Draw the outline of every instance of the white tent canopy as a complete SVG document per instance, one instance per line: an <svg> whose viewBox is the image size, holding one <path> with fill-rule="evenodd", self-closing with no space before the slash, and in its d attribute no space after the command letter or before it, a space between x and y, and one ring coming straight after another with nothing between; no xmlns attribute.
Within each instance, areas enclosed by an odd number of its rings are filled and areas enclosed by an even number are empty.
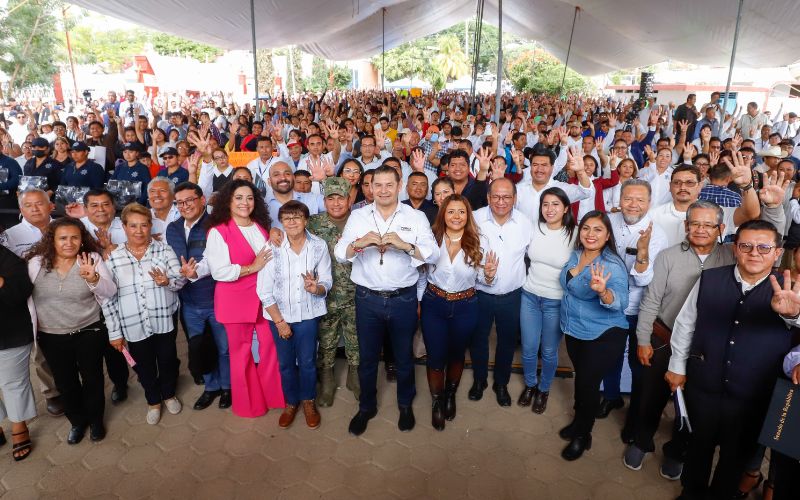
<svg viewBox="0 0 800 500"><path fill-rule="evenodd" d="M580 5L569 64L575 71L591 75L673 59L691 63L725 66L729 64L738 1L728 0L593 0ZM255 0L256 40L258 48L298 45L308 52L333 60L349 60L380 54L384 41L387 50L404 42L433 33L474 16L476 0L296 0L292 2ZM228 49L250 49L252 45L250 25L250 0L225 0L223 9L216 0L69 0L74 4L151 28ZM744 3L736 62L737 67L771 67L788 65L798 61L796 49L800 44L800 33L795 28L800 15L800 3L795 0L772 0ZM575 0L504 0L503 29L526 38L536 40L562 61L566 56L575 5ZM497 25L497 0L485 0L484 20Z"/></svg>
<svg viewBox="0 0 800 500"><path fill-rule="evenodd" d="M404 78L392 82L386 83L385 87L388 88L406 89L415 88L427 89L431 88L430 84L420 78Z"/></svg>

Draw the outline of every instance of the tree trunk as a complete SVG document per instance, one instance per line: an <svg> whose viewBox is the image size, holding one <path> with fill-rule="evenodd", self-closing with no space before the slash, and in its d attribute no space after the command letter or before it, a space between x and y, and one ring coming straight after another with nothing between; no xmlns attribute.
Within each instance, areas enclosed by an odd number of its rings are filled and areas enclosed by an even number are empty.
<svg viewBox="0 0 800 500"><path fill-rule="evenodd" d="M13 92L15 81L21 67L22 62L26 57L31 45L32 39L36 33L39 24L41 19L44 14L44 9L42 8L39 12L32 28L29 36L23 49L23 51L16 65L9 81L8 88L9 95L13 95Z"/></svg>

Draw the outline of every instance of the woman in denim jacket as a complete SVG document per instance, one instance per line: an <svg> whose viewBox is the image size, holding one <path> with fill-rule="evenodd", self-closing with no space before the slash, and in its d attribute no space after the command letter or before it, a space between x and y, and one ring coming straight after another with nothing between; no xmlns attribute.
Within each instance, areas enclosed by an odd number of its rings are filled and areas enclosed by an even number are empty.
<svg viewBox="0 0 800 500"><path fill-rule="evenodd" d="M611 224L606 214L598 211L591 211L581 220L578 230L579 235L575 250L560 274L560 282L565 291L560 312L561 328L566 336L566 346L575 371L575 416L573 422L560 431L560 436L571 443L562 451L562 457L567 460L575 460L591 447L591 433L600 399L599 386L604 375L624 351L628 324L624 313L628 300L628 284L626 266L617 254Z"/></svg>

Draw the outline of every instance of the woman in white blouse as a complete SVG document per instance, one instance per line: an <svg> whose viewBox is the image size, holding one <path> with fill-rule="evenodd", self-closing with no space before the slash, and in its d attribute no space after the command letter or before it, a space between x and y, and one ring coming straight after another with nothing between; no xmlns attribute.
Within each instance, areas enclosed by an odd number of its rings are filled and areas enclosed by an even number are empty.
<svg viewBox="0 0 800 500"><path fill-rule="evenodd" d="M617 169L619 176L619 182L614 186L603 190L603 195L607 212L616 212L620 211L620 199L621 187L626 181L637 177L638 169L634 160L627 158L620 160L616 157L612 157L610 161L614 162L618 162Z"/></svg>
<svg viewBox="0 0 800 500"><path fill-rule="evenodd" d="M331 262L325 241L305 231L310 216L307 206L293 199L279 208L278 217L286 233L281 245L273 250L273 258L257 275L257 293L264 307L264 317L268 319L277 352L286 407L279 419L279 427L288 428L294 420L298 407L301 402L307 425L312 429L320 425L320 417L315 404L316 392L316 350L319 318L327 313L325 297L332 284Z"/></svg>
<svg viewBox="0 0 800 500"><path fill-rule="evenodd" d="M542 192L537 226L533 231L528 253L531 263L522 292L520 317L522 348L522 359L525 387L518 400L518 406L531 406L534 413L540 414L545 411L558 360L558 352L562 337L560 322L560 310L563 290L559 281L560 272L571 256L577 234L575 230L576 223L569 199L565 192L556 186ZM537 379L538 360L540 348L542 361L541 376Z"/></svg>
<svg viewBox="0 0 800 500"><path fill-rule="evenodd" d="M162 401L171 414L178 414L183 407L175 395L179 365L176 348L178 292L186 282L180 263L174 251L166 242L155 240L151 237L152 217L150 210L137 203L131 203L122 210L121 218L128 241L111 252L107 264L118 290L117 294L102 306L113 348L125 353L126 345L135 363L134 369L145 392L145 397L149 406L146 416L147 424L155 425L160 421Z"/></svg>
<svg viewBox="0 0 800 500"><path fill-rule="evenodd" d="M498 262L496 255L488 249L488 241L481 237L468 200L459 194L454 194L443 200L432 230L435 238L441 249L439 260L433 265L428 265L428 284L421 301L421 319L423 336L427 352L427 377L432 399L432 425L437 430L444 430L446 420L452 420L456 413L455 397L463 370L465 349L478 320L478 311L475 284L479 281L490 286L494 283Z"/></svg>

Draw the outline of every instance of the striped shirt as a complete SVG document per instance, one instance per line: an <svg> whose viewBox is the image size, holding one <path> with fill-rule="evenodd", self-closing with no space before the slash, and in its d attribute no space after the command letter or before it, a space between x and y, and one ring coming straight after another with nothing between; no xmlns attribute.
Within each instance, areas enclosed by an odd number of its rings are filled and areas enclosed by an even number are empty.
<svg viewBox="0 0 800 500"><path fill-rule="evenodd" d="M111 253L106 265L112 275L118 290L117 294L102 306L108 329L110 341L124 337L129 342L135 342L147 339L154 334L168 333L174 329L173 315L178 307L178 292L187 281L180 273L180 262L170 246L163 242L152 240L142 259L138 261L134 258L125 245L121 245ZM165 286L157 286L148 272L154 268L158 268L165 272L169 278L169 284Z"/></svg>

